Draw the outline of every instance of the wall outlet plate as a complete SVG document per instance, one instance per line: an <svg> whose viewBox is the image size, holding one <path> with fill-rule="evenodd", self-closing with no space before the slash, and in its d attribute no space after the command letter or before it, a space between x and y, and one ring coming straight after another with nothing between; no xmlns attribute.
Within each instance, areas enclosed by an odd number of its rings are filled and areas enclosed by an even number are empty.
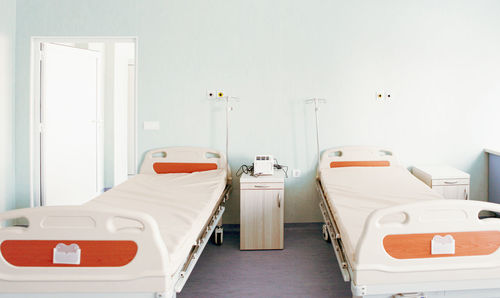
<svg viewBox="0 0 500 298"><path fill-rule="evenodd" d="M146 130L158 130L160 129L160 125L159 121L144 121L143 125L143 129Z"/></svg>

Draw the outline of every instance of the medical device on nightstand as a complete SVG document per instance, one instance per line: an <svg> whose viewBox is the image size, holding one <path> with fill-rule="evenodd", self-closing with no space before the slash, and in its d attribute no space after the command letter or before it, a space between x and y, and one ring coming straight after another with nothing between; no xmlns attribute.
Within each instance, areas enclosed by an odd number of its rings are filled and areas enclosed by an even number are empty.
<svg viewBox="0 0 500 298"><path fill-rule="evenodd" d="M254 177L265 176L273 176L275 173L275 171L283 171L285 178L288 178L288 166L279 164L278 160L271 155L256 155L252 164L248 165L244 164L240 166L236 173L236 176L239 177L243 174L247 174Z"/></svg>
<svg viewBox="0 0 500 298"><path fill-rule="evenodd" d="M275 161L272 155L256 155L254 159L253 170L254 174L259 175L273 175Z"/></svg>

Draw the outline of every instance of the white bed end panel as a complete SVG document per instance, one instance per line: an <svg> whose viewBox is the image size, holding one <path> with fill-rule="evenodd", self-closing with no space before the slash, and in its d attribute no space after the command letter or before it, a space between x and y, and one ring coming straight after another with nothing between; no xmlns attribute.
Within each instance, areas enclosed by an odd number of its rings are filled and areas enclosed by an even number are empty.
<svg viewBox="0 0 500 298"><path fill-rule="evenodd" d="M480 255L426 258L420 258L398 259L390 256L384 247L384 238L388 235L407 235L428 233L444 236L448 233L463 232L475 232L492 231L500 234L500 219L496 218L479 219L479 211L489 211L500 213L500 205L492 203L477 201L443 200L428 201L401 205L377 210L371 213L365 223L364 229L356 248L353 267L355 274L354 281L358 284L366 282L366 277L373 282L383 282L390 278L397 280L407 277L411 277L411 282L418 282L428 280L434 276L440 280L495 279L500 278L500 249L490 254Z"/></svg>
<svg viewBox="0 0 500 298"><path fill-rule="evenodd" d="M320 166L319 170L326 169L330 169L330 163L336 161L389 161L391 166L396 165L401 165L398 159L392 151L387 149L375 147L361 146L348 146L346 147L338 147L325 150L321 155Z"/></svg>
<svg viewBox="0 0 500 298"><path fill-rule="evenodd" d="M231 177L226 157L223 153L209 148L191 147L166 147L148 151L146 154L141 166L140 173L143 174L154 174L153 164L158 163L216 163L218 169L226 169L228 172L228 178Z"/></svg>
<svg viewBox="0 0 500 298"><path fill-rule="evenodd" d="M15 292L120 292L168 292L173 286L170 277L167 273L168 259L167 249L163 241L156 221L150 215L127 210L119 210L105 211L87 207L67 207L42 207L16 210L0 213L0 224L22 218L26 219L29 223L28 227L20 226L10 226L0 225L0 243L9 240L55 240L68 242L75 241L134 241L137 245L137 253L130 263L123 266L115 267L37 267L12 266L0 253L0 293ZM82 259L86 253L82 250Z"/></svg>

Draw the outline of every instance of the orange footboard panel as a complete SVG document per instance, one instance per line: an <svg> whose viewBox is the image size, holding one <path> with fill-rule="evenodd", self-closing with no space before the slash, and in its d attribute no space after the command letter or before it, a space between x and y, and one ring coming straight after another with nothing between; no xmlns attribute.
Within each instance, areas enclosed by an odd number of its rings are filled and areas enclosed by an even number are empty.
<svg viewBox="0 0 500 298"><path fill-rule="evenodd" d="M439 233L412 234L389 235L384 238L383 243L385 251L391 256L398 259L434 258L439 257L450 257L467 256L488 255L494 253L500 246L500 231L476 231L472 232L461 232ZM455 240L455 254L431 254L431 241L435 235L445 236L450 234Z"/></svg>
<svg viewBox="0 0 500 298"><path fill-rule="evenodd" d="M14 266L25 267L117 267L124 266L131 262L136 256L138 248L137 244L133 241L112 241L64 240L6 240L1 243L0 250L2 257L10 264ZM81 248L81 261L79 265L61 264L53 264L53 250L59 242L67 245L76 244Z"/></svg>

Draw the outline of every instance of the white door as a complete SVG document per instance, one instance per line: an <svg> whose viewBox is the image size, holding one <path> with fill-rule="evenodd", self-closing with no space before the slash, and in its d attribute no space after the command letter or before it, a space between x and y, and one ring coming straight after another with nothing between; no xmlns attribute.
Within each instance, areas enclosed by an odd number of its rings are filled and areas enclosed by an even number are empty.
<svg viewBox="0 0 500 298"><path fill-rule="evenodd" d="M131 64L129 61L128 68L128 120L127 118L128 126L128 131L127 135L128 143L128 148L127 169L128 175L135 175L137 170L136 168L135 141L136 136L135 123L135 85L135 64Z"/></svg>
<svg viewBox="0 0 500 298"><path fill-rule="evenodd" d="M40 116L41 122L41 157L41 205L79 205L95 197L98 193L98 116L98 67L100 56L99 52L48 43L44 43L42 47Z"/></svg>

